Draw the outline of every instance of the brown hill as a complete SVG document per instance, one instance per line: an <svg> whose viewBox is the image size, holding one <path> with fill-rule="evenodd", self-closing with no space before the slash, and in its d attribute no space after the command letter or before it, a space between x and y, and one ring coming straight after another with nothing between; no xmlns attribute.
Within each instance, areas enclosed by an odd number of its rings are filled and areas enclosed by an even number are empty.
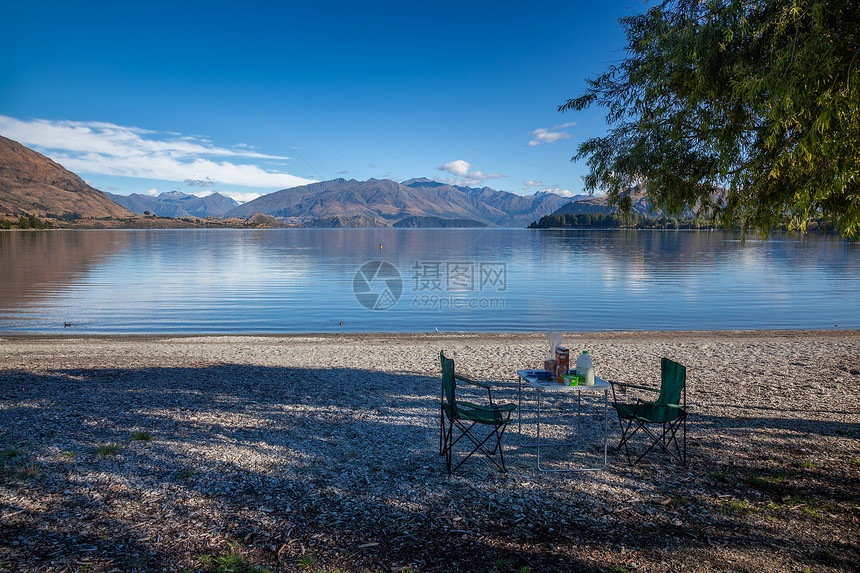
<svg viewBox="0 0 860 573"><path fill-rule="evenodd" d="M0 136L0 213L12 215L29 214L43 217L47 215L59 216L76 214L80 217L94 218L107 217L126 217L133 216L132 212L114 203L103 193L86 184L81 178L50 159L10 139Z"/></svg>

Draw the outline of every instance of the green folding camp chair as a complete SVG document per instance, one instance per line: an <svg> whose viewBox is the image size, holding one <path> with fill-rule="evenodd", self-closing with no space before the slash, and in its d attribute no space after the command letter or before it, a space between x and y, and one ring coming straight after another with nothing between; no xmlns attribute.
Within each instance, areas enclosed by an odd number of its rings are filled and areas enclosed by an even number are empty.
<svg viewBox="0 0 860 573"><path fill-rule="evenodd" d="M442 372L442 393L440 423L440 455L445 455L447 471L451 473L457 469L476 452L482 453L502 472L506 471L502 446L502 435L510 422L511 414L516 408L516 404L494 405L492 396L491 385L487 383L474 381L455 373L453 360L445 357L444 352L440 352ZM488 390L489 406L483 406L456 399L457 380ZM453 447L465 436L475 447L452 468ZM477 427L489 428L489 433L482 438L472 431ZM455 427L459 434L454 437ZM488 440L492 448L487 445Z"/></svg>
<svg viewBox="0 0 860 573"><path fill-rule="evenodd" d="M685 466L687 460L686 447L686 367L662 357L661 364L661 385L660 389L611 381L613 396L613 406L617 412L622 432L621 439L617 449L624 447L629 463L636 464L657 445L674 459ZM652 402L637 399L635 403L619 403L616 394L616 386L625 394L628 387L660 394L656 400ZM650 439L650 446L632 463L628 444L640 429L646 436L646 441ZM679 444L678 433L681 429L681 441Z"/></svg>

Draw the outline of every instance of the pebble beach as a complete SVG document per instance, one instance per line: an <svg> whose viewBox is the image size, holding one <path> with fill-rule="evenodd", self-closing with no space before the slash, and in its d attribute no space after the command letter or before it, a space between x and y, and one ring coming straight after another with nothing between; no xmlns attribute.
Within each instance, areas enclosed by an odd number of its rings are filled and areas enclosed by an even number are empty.
<svg viewBox="0 0 860 573"><path fill-rule="evenodd" d="M450 476L439 453L440 350L455 360L458 373L492 383L496 402L521 400L516 370L541 367L548 346L545 334L352 334L253 336L4 336L0 346L0 571L514 571L856 571L860 550L860 331L817 331L564 333L571 355L588 349L600 378L658 387L661 356L687 366L688 464L682 467L655 451L634 467L616 448L619 422L610 416L608 466L600 471L550 474L536 471L534 450L519 444L513 427L504 437L507 472L501 473L475 456Z"/></svg>

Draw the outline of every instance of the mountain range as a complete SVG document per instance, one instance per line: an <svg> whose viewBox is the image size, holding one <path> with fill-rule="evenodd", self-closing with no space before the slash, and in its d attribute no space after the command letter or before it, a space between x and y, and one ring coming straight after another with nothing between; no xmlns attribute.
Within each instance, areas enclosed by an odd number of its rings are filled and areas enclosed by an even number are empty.
<svg viewBox="0 0 860 573"><path fill-rule="evenodd" d="M216 192L204 197L184 193L177 191L171 191L155 196L133 193L129 195L105 193L111 200L137 214L150 214L165 217L222 217L225 213L239 205L235 200Z"/></svg>
<svg viewBox="0 0 860 573"><path fill-rule="evenodd" d="M240 205L228 197L217 193L202 197L175 191L160 194L156 197L141 194L121 195L104 193L88 185L79 177L43 155L0 135L0 214L13 215L29 214L56 219L123 219L126 224L150 225L155 217L135 217L148 213L163 218L223 218L222 225L254 226L254 221L267 226L297 225L326 227L391 226L506 226L521 227L561 209L570 199L551 193L540 193L524 196L487 187L477 188L453 185L421 178L398 182L387 179L372 179L365 181L338 179L277 191Z"/></svg>
<svg viewBox="0 0 860 573"><path fill-rule="evenodd" d="M552 213L569 200L558 195L547 193L524 196L487 187L477 188L457 186L433 181L424 178L407 180L401 183L386 179L371 179L367 181L348 180L341 178L278 191L265 195L228 211L224 216L246 218L257 212L270 215L291 224L307 224L315 220L336 217L363 217L380 221L387 226L409 217L436 217L453 220L470 219L492 226L523 226L536 219Z"/></svg>

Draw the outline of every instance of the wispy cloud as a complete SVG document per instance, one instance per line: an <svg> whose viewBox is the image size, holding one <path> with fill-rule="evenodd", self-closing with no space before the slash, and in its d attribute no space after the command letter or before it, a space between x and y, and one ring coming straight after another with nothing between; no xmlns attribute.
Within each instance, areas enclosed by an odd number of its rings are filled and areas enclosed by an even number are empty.
<svg viewBox="0 0 860 573"><path fill-rule="evenodd" d="M201 180L187 179L183 182L190 187L209 187L213 186L217 183L213 180L207 178L207 179ZM204 194L200 196L205 196Z"/></svg>
<svg viewBox="0 0 860 573"><path fill-rule="evenodd" d="M570 122L561 124L548 128L538 128L528 133L533 139L527 144L530 146L538 146L544 143L552 143L564 139L570 139L572 134L562 131L558 131L575 125L575 122Z"/></svg>
<svg viewBox="0 0 860 573"><path fill-rule="evenodd" d="M530 180L523 183L524 190L528 190L534 188L539 188L535 193L550 193L565 197L570 197L575 196L573 192L567 189L563 189L559 187L545 184L540 180Z"/></svg>
<svg viewBox="0 0 860 573"><path fill-rule="evenodd" d="M545 188L538 191L541 193L550 193L564 197L572 197L576 194L568 189L556 188Z"/></svg>
<svg viewBox="0 0 860 573"><path fill-rule="evenodd" d="M187 182L205 182L267 188L286 188L310 183L314 181L282 172L266 170L250 160L286 160L290 158L259 153L243 143L233 148L218 147L205 138L188 136L102 122L80 122L37 119L25 121L0 115L0 133L23 144L36 148L71 170L77 172Z"/></svg>
<svg viewBox="0 0 860 573"><path fill-rule="evenodd" d="M508 176L500 174L486 174L480 171L472 170L472 164L463 160L454 160L436 168L437 170L449 173L456 178L441 178L444 182L452 184L469 186L478 185L487 180L500 179Z"/></svg>

